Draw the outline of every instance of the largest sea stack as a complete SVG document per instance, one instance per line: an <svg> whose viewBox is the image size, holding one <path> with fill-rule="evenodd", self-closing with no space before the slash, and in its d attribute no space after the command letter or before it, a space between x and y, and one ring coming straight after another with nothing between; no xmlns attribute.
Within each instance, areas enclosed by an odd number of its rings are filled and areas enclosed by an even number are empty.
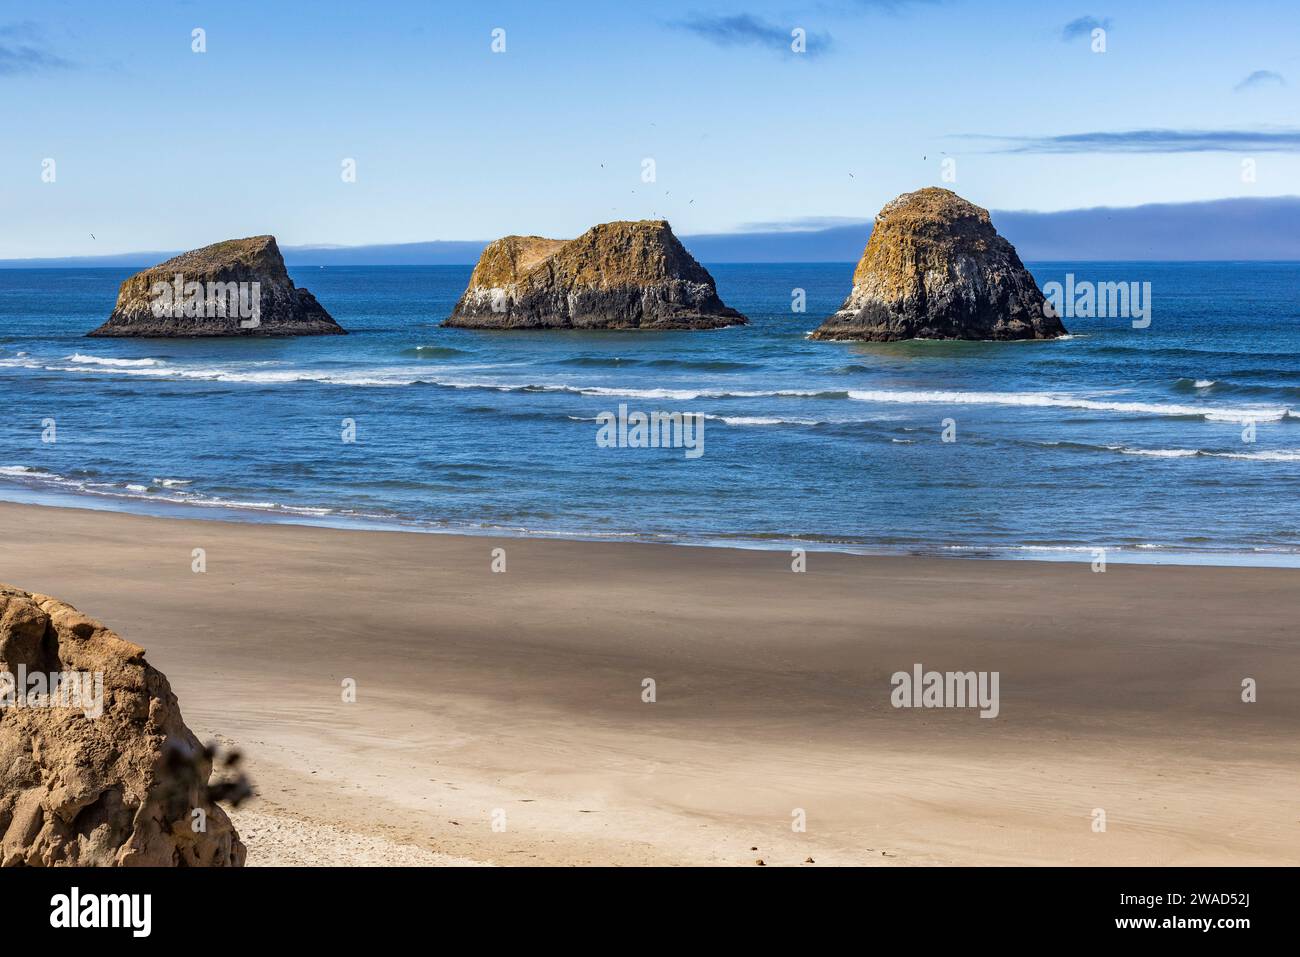
<svg viewBox="0 0 1300 957"><path fill-rule="evenodd" d="M480 257L466 290L444 326L481 329L553 329L650 330L711 329L747 323L745 317L720 301L712 275L690 255L664 220L614 222L595 226L576 239L566 241L532 236L508 236L490 243Z"/></svg>
<svg viewBox="0 0 1300 957"><path fill-rule="evenodd" d="M1063 325L1046 304L1045 298L1011 244L994 229L987 211L942 188L926 188L899 196L881 210L854 274L852 292L840 308L812 333L813 339L880 341L916 339L1010 340L1051 339L1067 334Z"/></svg>
<svg viewBox="0 0 1300 957"><path fill-rule="evenodd" d="M121 284L115 308L106 322L87 335L94 337L190 337L342 335L346 333L307 289L296 287L289 276L274 236L265 235L225 241L190 251L134 275Z"/></svg>
<svg viewBox="0 0 1300 957"><path fill-rule="evenodd" d="M167 678L144 660L144 651L61 601L0 584L0 863L4 866L243 866L247 852L224 810L211 799L211 759L184 722Z"/></svg>

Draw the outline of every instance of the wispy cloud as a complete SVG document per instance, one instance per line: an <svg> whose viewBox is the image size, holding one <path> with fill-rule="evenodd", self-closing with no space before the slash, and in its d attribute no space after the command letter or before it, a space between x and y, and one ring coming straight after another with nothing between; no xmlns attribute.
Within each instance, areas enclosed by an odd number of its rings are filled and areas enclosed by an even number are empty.
<svg viewBox="0 0 1300 957"><path fill-rule="evenodd" d="M1061 31L1061 38L1064 43L1083 37L1090 37L1093 30L1100 28L1107 31L1111 29L1112 21L1110 17L1102 18L1086 15L1077 18L1064 25Z"/></svg>
<svg viewBox="0 0 1300 957"><path fill-rule="evenodd" d="M1072 154L1091 153L1183 153L1206 152L1300 152L1300 129L1240 130L1193 130L1147 129L1127 131L1101 131L1051 136L1000 136L984 134L959 135L954 138L987 141L995 146L988 152L1001 153Z"/></svg>
<svg viewBox="0 0 1300 957"><path fill-rule="evenodd" d="M751 14L739 14L728 16L696 15L671 23L671 27L691 33L721 47L756 46L793 56L794 30L803 25L780 26ZM798 55L816 56L828 51L833 40L829 33L806 31L806 52Z"/></svg>
<svg viewBox="0 0 1300 957"><path fill-rule="evenodd" d="M24 21L0 25L0 76L31 74L71 68L74 64L49 50L39 26L30 21Z"/></svg>
<svg viewBox="0 0 1300 957"><path fill-rule="evenodd" d="M1258 87L1275 85L1284 87L1287 83L1281 74L1270 70L1255 70L1233 87L1235 91L1239 92Z"/></svg>

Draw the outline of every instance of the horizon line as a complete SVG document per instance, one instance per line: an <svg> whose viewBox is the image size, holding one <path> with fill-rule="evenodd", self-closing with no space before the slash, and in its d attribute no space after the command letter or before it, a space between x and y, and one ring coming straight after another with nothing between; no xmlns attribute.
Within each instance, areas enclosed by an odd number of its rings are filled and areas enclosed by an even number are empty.
<svg viewBox="0 0 1300 957"><path fill-rule="evenodd" d="M789 220L746 223L728 231L682 233L679 238L685 243L704 242L788 241L794 243L861 229L863 242L869 235L876 217L812 216ZM1056 210L990 209L991 218L1010 217L1037 220L1107 214L1131 215L1162 210L1175 210L1186 213L1232 205L1300 203L1300 193L1262 196L1241 196L1202 200L1142 203L1130 206L1092 206ZM368 251L438 249L445 255L465 254L465 264L473 265L483 247L495 239L433 239L352 244L324 242L300 243L279 247L299 261L297 265L332 265L328 263L303 262L303 256L315 253L331 256L364 253ZM71 262L84 264L109 260L105 268L127 265L126 261L157 264L186 250L139 249L89 254L0 258L0 268L41 268ZM1154 262L1169 261L1204 262L1260 261L1293 262L1289 249L1280 256L1213 256L1177 254L1162 258L1096 255L1068 256L1026 255L1030 261ZM760 260L741 258L732 259L706 255L700 258L717 264L783 261L768 254ZM860 254L845 258L797 257L789 262L853 262ZM461 262L397 262L365 265L461 265Z"/></svg>

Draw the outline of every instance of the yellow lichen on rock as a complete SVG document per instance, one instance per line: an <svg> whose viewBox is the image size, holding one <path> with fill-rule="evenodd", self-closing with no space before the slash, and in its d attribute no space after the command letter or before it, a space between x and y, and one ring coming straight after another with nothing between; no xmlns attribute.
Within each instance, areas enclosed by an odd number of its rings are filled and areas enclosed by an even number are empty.
<svg viewBox="0 0 1300 957"><path fill-rule="evenodd" d="M746 318L720 301L713 278L680 243L665 220L601 223L574 240L558 240L532 236L506 236L485 247L467 288L445 325L470 328L701 329L743 324Z"/></svg>

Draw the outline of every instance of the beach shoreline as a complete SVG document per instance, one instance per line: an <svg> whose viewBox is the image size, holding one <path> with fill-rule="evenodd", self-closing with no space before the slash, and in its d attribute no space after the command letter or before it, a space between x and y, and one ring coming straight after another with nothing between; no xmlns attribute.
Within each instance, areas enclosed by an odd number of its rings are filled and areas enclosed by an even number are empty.
<svg viewBox="0 0 1300 957"><path fill-rule="evenodd" d="M389 517L338 514L335 509L291 506L255 507L240 503L206 504L143 495L99 494L0 484L0 503L114 513L168 520L201 521L335 529L339 530L548 541L603 542L786 553L795 548L809 552L883 558L894 557L975 560L1067 562L1266 568L1300 568L1300 552L1282 548L1205 548L1201 550L1158 544L1016 544L994 545L952 544L873 544L837 541L814 536L762 537L739 535L730 539L643 535L629 531L602 533L593 530L451 526L441 526Z"/></svg>
<svg viewBox="0 0 1300 957"><path fill-rule="evenodd" d="M1293 569L1111 564L1099 575L1087 564L808 553L806 572L793 573L789 552L377 531L177 518L0 502L0 581L67 601L147 649L149 661L167 675L191 728L243 750L260 796L233 816L249 844L249 864L298 863L839 865L844 864L1300 864L1300 831L1292 803L1300 778L1300 667L1293 645L1300 594ZM902 709L891 706L891 674L916 666L1000 673L1000 714L989 721L970 708ZM1258 681L1258 701L1241 701L1244 678ZM348 678L355 681L356 702L342 700ZM645 679L654 679L655 702L644 701Z"/></svg>

